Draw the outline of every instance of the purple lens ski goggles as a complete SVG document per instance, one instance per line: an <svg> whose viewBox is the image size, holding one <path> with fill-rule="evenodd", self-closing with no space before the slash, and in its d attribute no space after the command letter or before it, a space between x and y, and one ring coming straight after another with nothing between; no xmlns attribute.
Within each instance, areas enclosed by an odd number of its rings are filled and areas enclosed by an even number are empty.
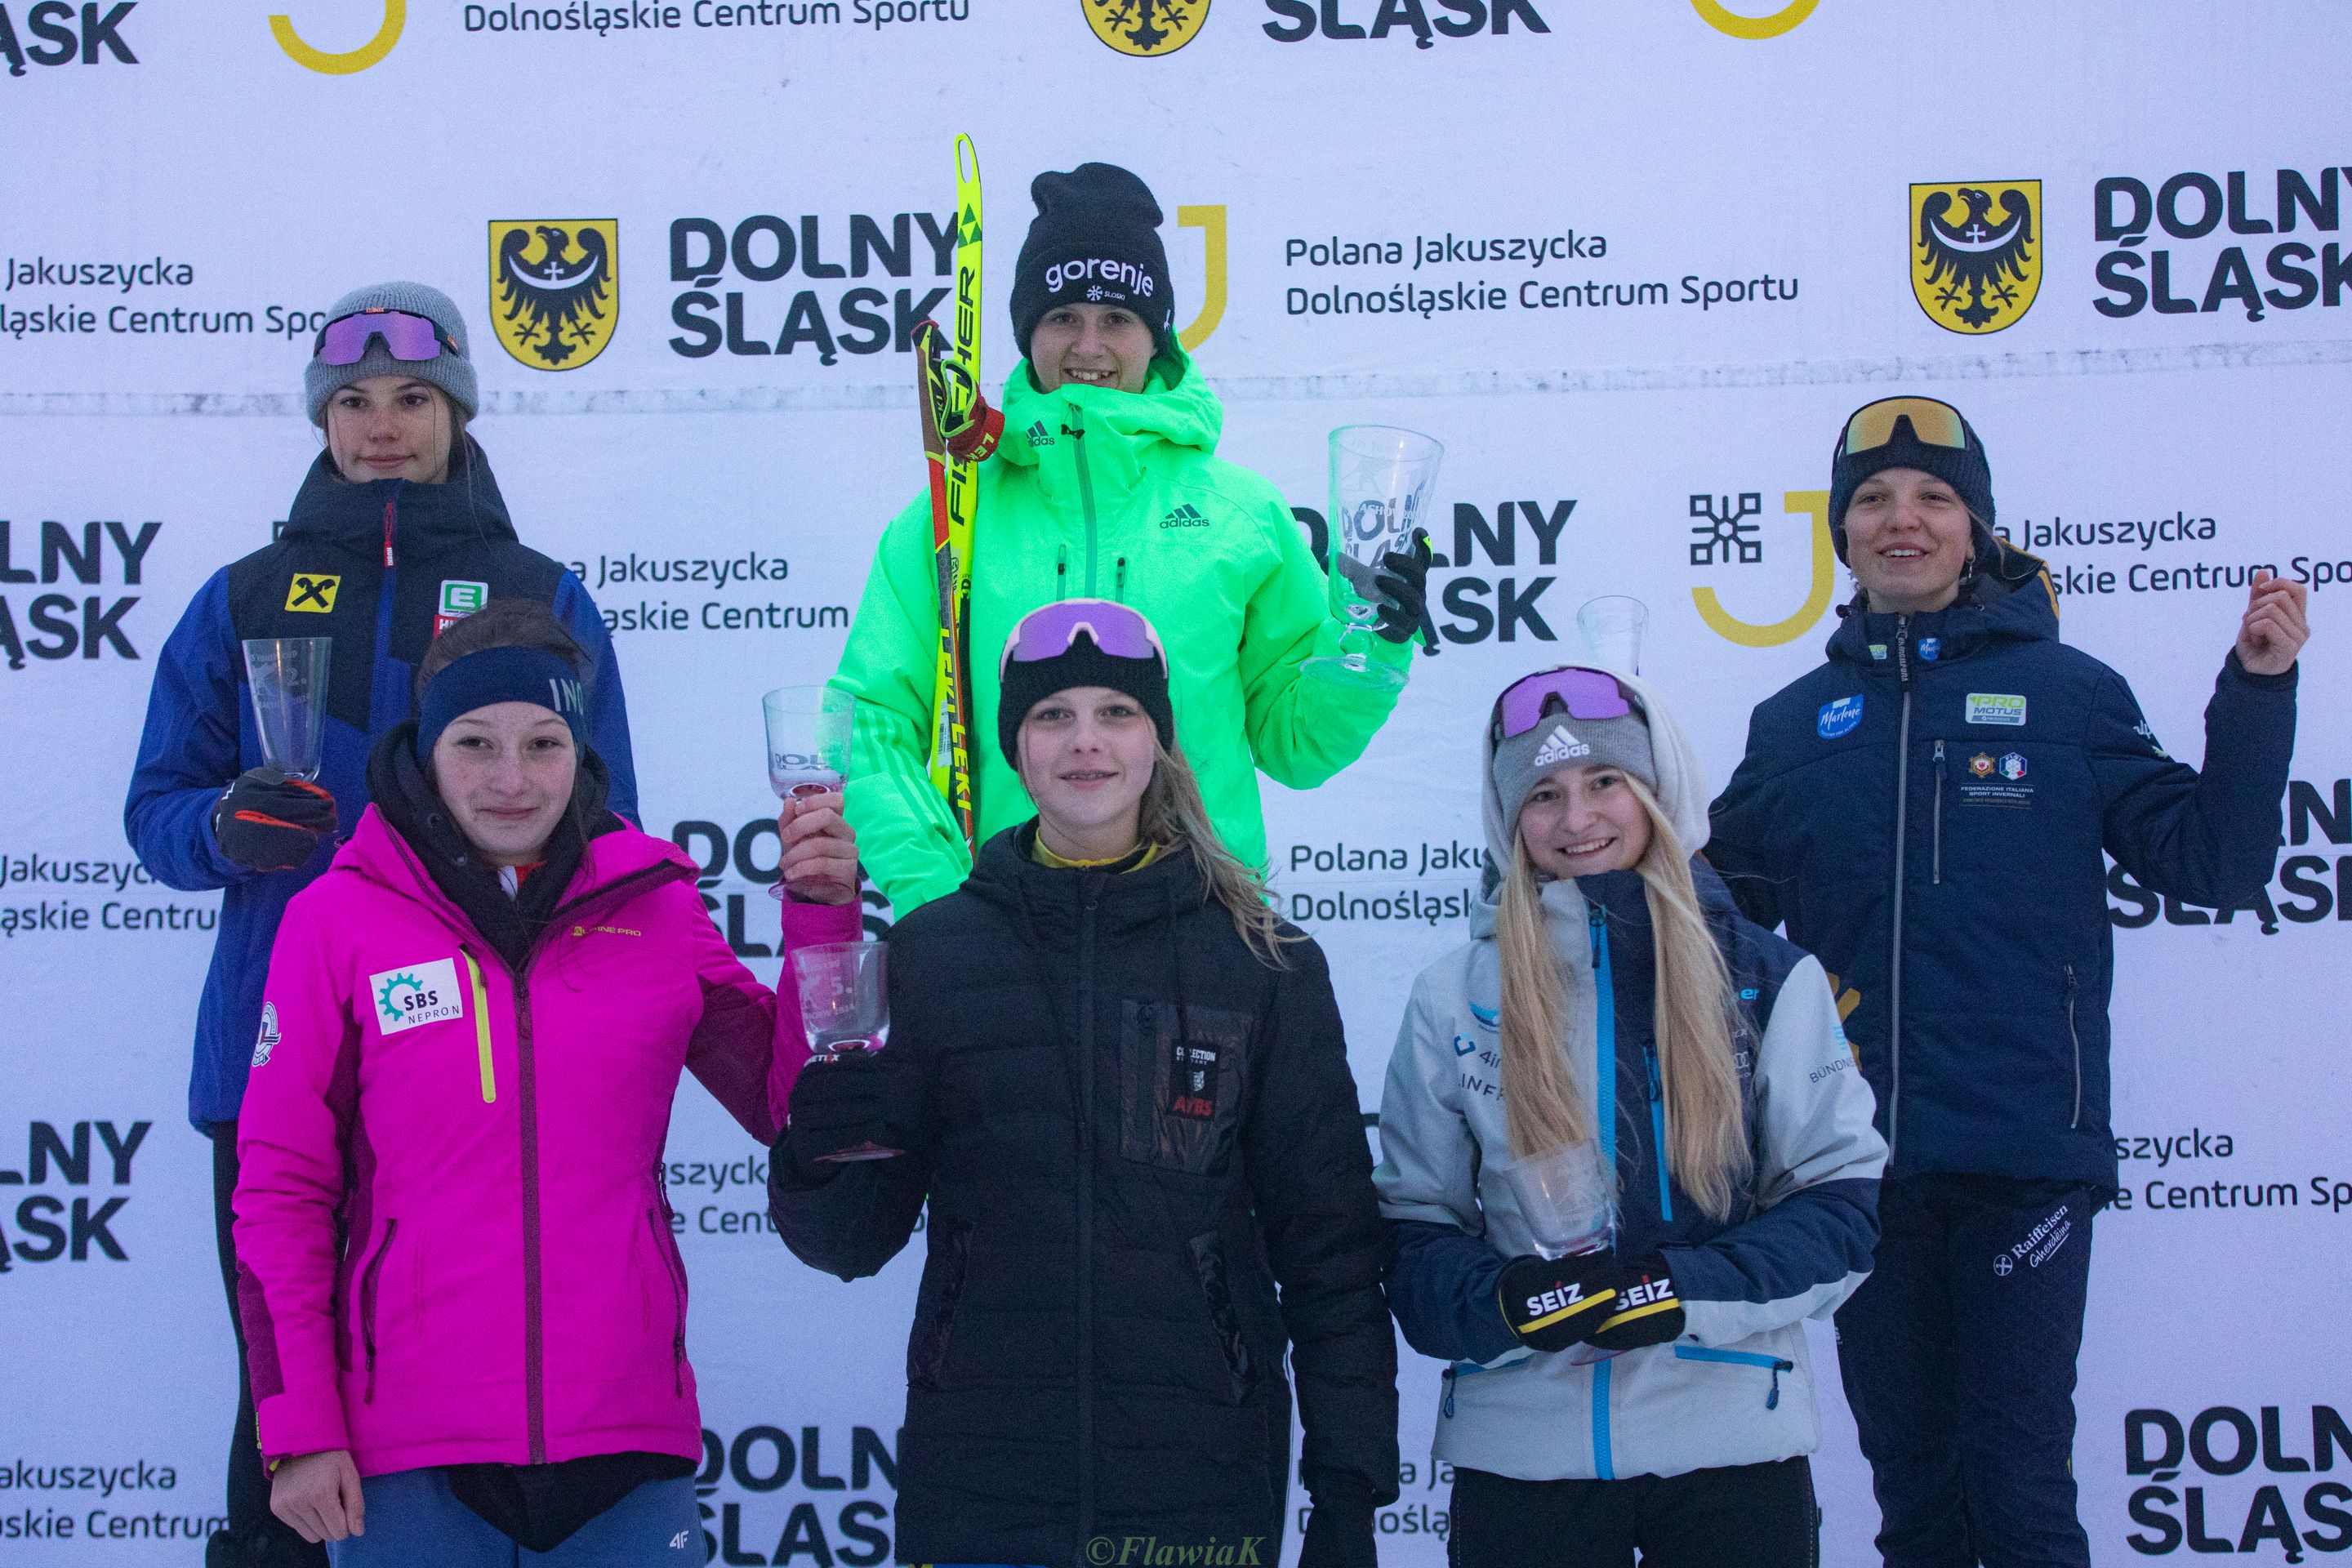
<svg viewBox="0 0 2352 1568"><path fill-rule="evenodd" d="M1556 699L1572 719L1594 721L1623 717L1634 710L1634 701L1614 676L1602 670L1580 667L1567 667L1528 675L1507 689L1496 700L1495 713L1497 741L1526 734L1540 722L1549 703Z"/></svg>
<svg viewBox="0 0 2352 1568"><path fill-rule="evenodd" d="M394 360L413 363L438 358L445 343L453 355L457 352L455 341L445 338L433 321L425 316L374 306L329 322L320 332L313 353L329 366L345 366L363 359L371 338L381 336Z"/></svg>
<svg viewBox="0 0 2352 1568"><path fill-rule="evenodd" d="M1165 651L1150 622L1137 611L1113 601L1086 598L1065 600L1045 606L1023 617L1008 640L1000 663L1000 676L1013 662L1036 662L1055 658L1067 652L1080 632L1087 633L1104 654L1118 658L1152 659L1166 668Z"/></svg>

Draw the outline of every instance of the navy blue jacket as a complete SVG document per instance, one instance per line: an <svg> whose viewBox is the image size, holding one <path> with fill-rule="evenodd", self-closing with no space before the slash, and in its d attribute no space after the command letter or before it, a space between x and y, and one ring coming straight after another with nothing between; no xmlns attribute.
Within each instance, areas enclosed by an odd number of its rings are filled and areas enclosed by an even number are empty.
<svg viewBox="0 0 2352 1568"><path fill-rule="evenodd" d="M2256 678L2230 655L2206 710L2206 772L2172 761L2158 744L2125 680L2095 658L2060 643L2054 593L2032 558L2011 554L2009 581L1985 574L1948 610L1906 616L1850 613L1828 644L1828 661L1754 710L1745 759L1713 808L1709 856L1751 919L1786 930L1859 997L1846 1026L1875 1094L1892 1174L1973 1173L2114 1184L2107 1010L2114 959L2103 850L2142 883L2187 901L2223 908L2247 901L2268 882L2282 839L2282 805L2294 742L2295 672Z"/></svg>
<svg viewBox="0 0 2352 1568"><path fill-rule="evenodd" d="M519 542L486 457L469 437L447 483L430 487L397 480L344 483L323 453L309 473L278 539L214 574L199 591L161 651L124 817L128 838L143 865L159 880L180 890L226 889L215 949L197 1015L189 1115L200 1130L237 1118L258 1026L267 964L287 901L328 867L335 847L325 841L301 868L257 873L223 856L211 822L220 794L242 772L263 763L240 647L245 638L329 636L334 640L319 784L333 795L342 831L350 831L367 803L366 759L377 739L413 714L413 672L435 633L444 582L484 584L491 596L528 596L546 602L591 657L590 742L610 769L610 806L635 819L635 787L623 691L606 626L585 588L568 569Z"/></svg>

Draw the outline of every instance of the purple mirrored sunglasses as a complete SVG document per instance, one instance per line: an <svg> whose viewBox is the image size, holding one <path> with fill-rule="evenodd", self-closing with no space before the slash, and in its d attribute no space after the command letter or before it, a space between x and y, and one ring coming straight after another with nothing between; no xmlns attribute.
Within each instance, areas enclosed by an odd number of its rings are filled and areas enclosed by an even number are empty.
<svg viewBox="0 0 2352 1568"><path fill-rule="evenodd" d="M1634 710L1633 700L1614 676L1605 671L1578 666L1534 673L1506 688L1495 706L1496 740L1505 740L1526 733L1539 724L1549 703L1556 699L1572 719L1593 721L1622 717Z"/></svg>
<svg viewBox="0 0 2352 1568"><path fill-rule="evenodd" d="M445 338L436 325L427 317L382 307L372 307L329 322L319 333L313 354L331 367L357 363L364 357L370 339L381 336L394 360L413 363L436 359L446 344L451 353L457 353L454 341Z"/></svg>
<svg viewBox="0 0 2352 1568"><path fill-rule="evenodd" d="M1013 662L1036 662L1058 658L1067 651L1079 633L1086 632L1104 654L1118 658L1154 659L1165 669L1166 656L1154 629L1139 612L1108 599L1070 599L1049 605L1024 616L1008 640L1000 665L1000 674Z"/></svg>

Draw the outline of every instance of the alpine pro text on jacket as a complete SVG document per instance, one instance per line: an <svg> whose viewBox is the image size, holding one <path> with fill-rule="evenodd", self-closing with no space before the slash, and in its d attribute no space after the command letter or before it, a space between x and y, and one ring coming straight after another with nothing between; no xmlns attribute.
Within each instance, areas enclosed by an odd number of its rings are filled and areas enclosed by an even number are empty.
<svg viewBox="0 0 2352 1568"><path fill-rule="evenodd" d="M625 1451L697 1457L702 1449L694 1378L684 1352L688 1286L658 1172L679 1071L690 1068L753 1137L771 1140L804 1052L797 1019L735 959L702 906L693 864L676 847L607 816L525 963L510 967L426 872L416 853L371 805L324 875L291 900L275 948L239 1131L240 1177L235 1199L238 1289L264 1451L276 1457L348 1447L363 1476L455 1463L542 1464ZM857 908L785 904L786 945L856 939Z"/></svg>
<svg viewBox="0 0 2352 1568"><path fill-rule="evenodd" d="M2196 903L2230 908L2260 891L2274 866L2294 735L2295 673L2256 678L2229 656L2206 710L2206 770L2201 775L2161 750L2125 679L2094 658L2059 643L2055 595L2037 561L2009 552L2005 575L1981 572L1961 601L1945 611L1903 616L1851 613L1828 642L1828 661L1756 708L1743 763L1713 809L1712 859L1749 916L1812 951L1859 998L1845 1024L1877 1097L1893 1175L1968 1173L2115 1184L2117 1168L2111 1137L2108 1014L2114 952L2103 851L2150 889Z"/></svg>
<svg viewBox="0 0 2352 1568"><path fill-rule="evenodd" d="M634 819L636 795L622 686L606 628L585 587L558 563L520 543L485 455L469 438L448 483L431 487L394 480L345 483L323 453L310 470L278 540L215 574L199 591L160 653L124 819L130 842L151 875L182 891L226 889L216 941L196 1018L189 1114L199 1128L236 1119L260 1013L266 962L287 901L327 868L335 848L325 842L303 868L258 873L224 857L213 834L212 813L224 787L263 761L240 649L244 638L330 637L334 641L319 784L331 793L346 832L366 805L365 762L375 741L411 715L413 672L433 637L443 604L478 603L475 596L524 596L546 602L589 656L591 741L611 773L611 808Z"/></svg>
<svg viewBox="0 0 2352 1568"><path fill-rule="evenodd" d="M1021 616L1066 597L1112 597L1146 614L1164 639L1177 725L1212 821L1230 851L1254 866L1266 855L1257 770L1295 789L1317 786L1359 757L1394 706L1396 691L1345 688L1300 675L1306 658L1336 653L1340 627L1328 608L1327 581L1282 497L1265 479L1215 457L1223 409L1205 381L1178 352L1156 361L1149 385L1139 394L1075 384L1040 393L1024 362L1006 383L1004 439L981 469L969 638L974 713L970 727L978 831L982 840L1034 814L1018 776L995 746L998 655ZM971 863L944 802L927 776L940 622L929 500L919 495L885 530L834 685L860 698L847 802L866 866L901 914L962 884ZM1370 657L1402 671L1412 647L1372 638Z"/></svg>
<svg viewBox="0 0 2352 1568"><path fill-rule="evenodd" d="M899 1458L897 1549L906 1561L1080 1565L1089 1540L1131 1534L1200 1545L1258 1537L1258 1561L1277 1560L1289 1468L1290 1358L1305 1437L1299 1476L1316 1499L1383 1502L1397 1495L1394 1342L1380 1289L1384 1247L1357 1099L1323 956L1308 941L1287 946L1290 968L1270 969L1245 947L1223 907L1205 900L1189 852L1119 875L1037 865L1019 827L989 839L964 889L925 906L892 929L890 1066L919 1135L900 1158L856 1165L805 1187L777 1160L770 1185L778 1228L798 1257L847 1279L873 1273L902 1247L928 1195L927 1256L908 1353L908 1401Z"/></svg>

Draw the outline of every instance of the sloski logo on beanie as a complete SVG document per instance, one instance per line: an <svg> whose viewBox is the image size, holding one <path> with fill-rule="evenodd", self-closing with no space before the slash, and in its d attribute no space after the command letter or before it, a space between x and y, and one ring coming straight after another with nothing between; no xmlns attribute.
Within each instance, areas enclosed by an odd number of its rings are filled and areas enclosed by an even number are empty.
<svg viewBox="0 0 2352 1568"><path fill-rule="evenodd" d="M1572 759L1591 755L1592 746L1578 740L1566 725L1557 726L1534 758L1532 765L1538 768L1547 768Z"/></svg>

